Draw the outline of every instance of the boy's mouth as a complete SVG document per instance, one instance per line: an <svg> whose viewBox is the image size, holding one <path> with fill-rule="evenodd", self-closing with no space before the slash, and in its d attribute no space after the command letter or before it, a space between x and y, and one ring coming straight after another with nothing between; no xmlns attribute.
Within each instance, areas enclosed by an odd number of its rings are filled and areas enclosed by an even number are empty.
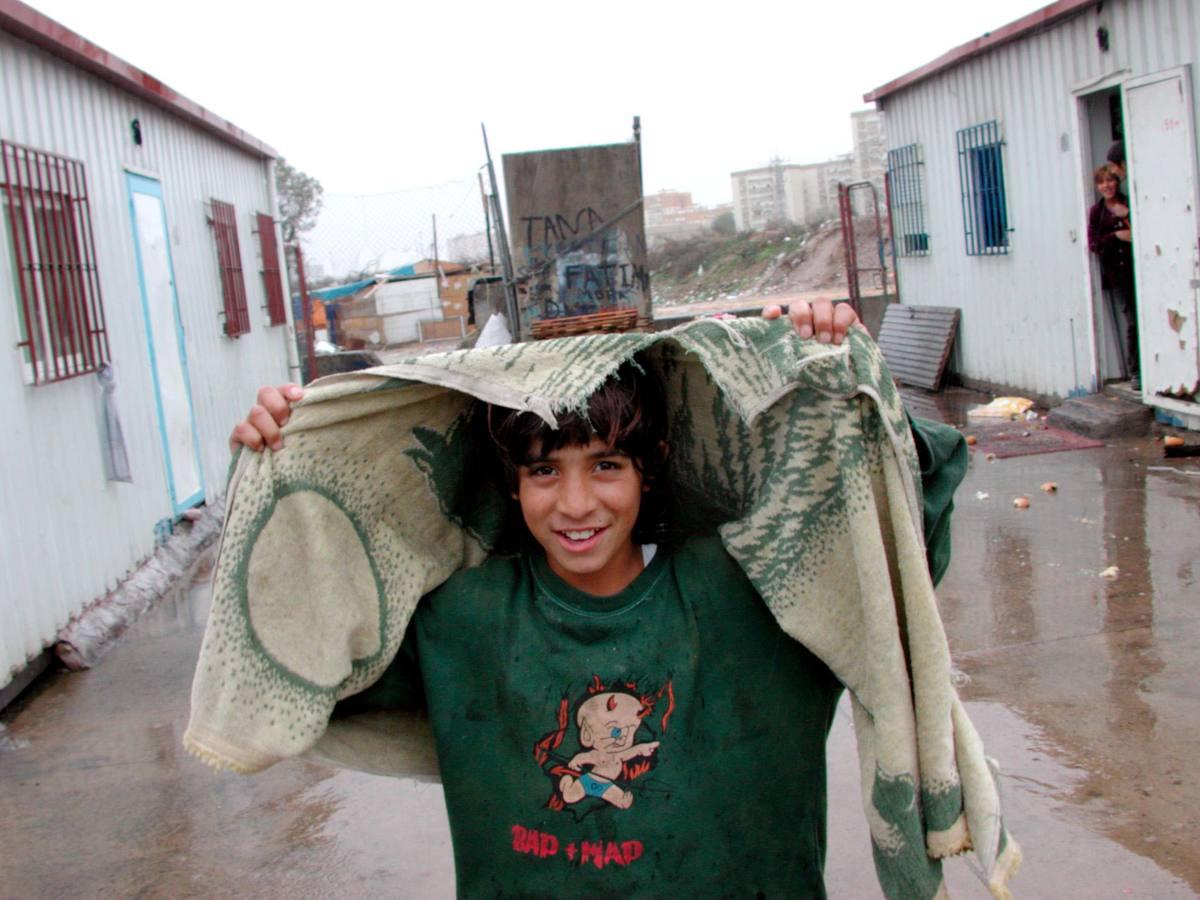
<svg viewBox="0 0 1200 900"><path fill-rule="evenodd" d="M593 527L595 528L555 530L555 533L564 547L578 553L592 548L607 529L607 527Z"/></svg>

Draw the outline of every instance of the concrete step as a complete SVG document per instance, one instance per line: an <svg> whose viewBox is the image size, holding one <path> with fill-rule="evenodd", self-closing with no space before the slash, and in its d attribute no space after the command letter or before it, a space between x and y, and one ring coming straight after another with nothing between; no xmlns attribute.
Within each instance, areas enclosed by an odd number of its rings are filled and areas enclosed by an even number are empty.
<svg viewBox="0 0 1200 900"><path fill-rule="evenodd" d="M1154 415L1150 408L1130 398L1105 393L1089 395L1067 401L1051 410L1046 420L1050 426L1075 432L1092 438L1103 439L1127 436L1143 436L1149 434Z"/></svg>
<svg viewBox="0 0 1200 900"><path fill-rule="evenodd" d="M1107 383L1104 387L1104 394L1110 396L1136 403L1141 403L1141 391L1133 389L1130 381L1118 381Z"/></svg>

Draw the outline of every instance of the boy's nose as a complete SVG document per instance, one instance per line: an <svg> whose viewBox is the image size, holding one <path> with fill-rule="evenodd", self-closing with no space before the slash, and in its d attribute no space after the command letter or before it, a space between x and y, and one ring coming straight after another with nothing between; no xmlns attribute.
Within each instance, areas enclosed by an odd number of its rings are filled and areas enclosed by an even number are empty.
<svg viewBox="0 0 1200 900"><path fill-rule="evenodd" d="M569 476L563 479L562 486L559 496L559 508L562 513L573 518L582 518L592 511L594 504L594 498L585 478L574 476Z"/></svg>

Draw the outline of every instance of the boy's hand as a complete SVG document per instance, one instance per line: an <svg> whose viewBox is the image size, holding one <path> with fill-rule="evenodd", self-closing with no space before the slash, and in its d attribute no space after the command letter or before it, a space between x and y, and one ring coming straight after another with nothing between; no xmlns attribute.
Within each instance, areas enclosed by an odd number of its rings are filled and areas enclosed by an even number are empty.
<svg viewBox="0 0 1200 900"><path fill-rule="evenodd" d="M803 338L811 338L815 335L821 343L841 344L849 328L859 323L858 316L849 303L836 304L828 300L820 300L811 304L804 300L797 300L788 305L788 313L798 334ZM767 319L774 319L782 315L782 308L776 304L763 308L762 316Z"/></svg>
<svg viewBox="0 0 1200 900"><path fill-rule="evenodd" d="M258 391L256 404L252 406L245 419L236 425L230 437L230 449L234 452L240 444L255 452L260 452L268 447L278 451L282 446L281 428L290 419L291 403L302 399L303 390L293 382L276 387L264 386Z"/></svg>

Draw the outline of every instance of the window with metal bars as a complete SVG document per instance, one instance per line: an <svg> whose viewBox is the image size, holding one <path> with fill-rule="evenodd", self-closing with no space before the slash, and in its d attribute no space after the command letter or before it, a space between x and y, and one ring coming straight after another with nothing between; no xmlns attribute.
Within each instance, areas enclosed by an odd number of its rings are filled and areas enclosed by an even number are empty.
<svg viewBox="0 0 1200 900"><path fill-rule="evenodd" d="M1009 252L1009 230L1007 217L1002 147L998 121L988 122L957 131L957 141L966 251L967 255L1003 255Z"/></svg>
<svg viewBox="0 0 1200 900"><path fill-rule="evenodd" d="M259 238L262 268L269 320L271 325L281 325L286 323L285 303L281 279L281 269L273 217L260 213L256 215L256 225Z"/></svg>
<svg viewBox="0 0 1200 900"><path fill-rule="evenodd" d="M236 337L251 331L237 230L236 213L233 205L212 198L210 223L213 228L217 248L218 264L224 301L225 331L227 336Z"/></svg>
<svg viewBox="0 0 1200 900"><path fill-rule="evenodd" d="M4 228L11 254L19 328L17 347L22 355L27 382L34 384L57 382L99 370L110 358L90 215L89 196L82 162L0 140L0 167Z"/></svg>
<svg viewBox="0 0 1200 900"><path fill-rule="evenodd" d="M927 256L931 249L925 222L923 175L923 164L920 145L911 144L889 151L887 155L887 172L889 196L892 208L892 218L896 236L895 251L898 256Z"/></svg>

